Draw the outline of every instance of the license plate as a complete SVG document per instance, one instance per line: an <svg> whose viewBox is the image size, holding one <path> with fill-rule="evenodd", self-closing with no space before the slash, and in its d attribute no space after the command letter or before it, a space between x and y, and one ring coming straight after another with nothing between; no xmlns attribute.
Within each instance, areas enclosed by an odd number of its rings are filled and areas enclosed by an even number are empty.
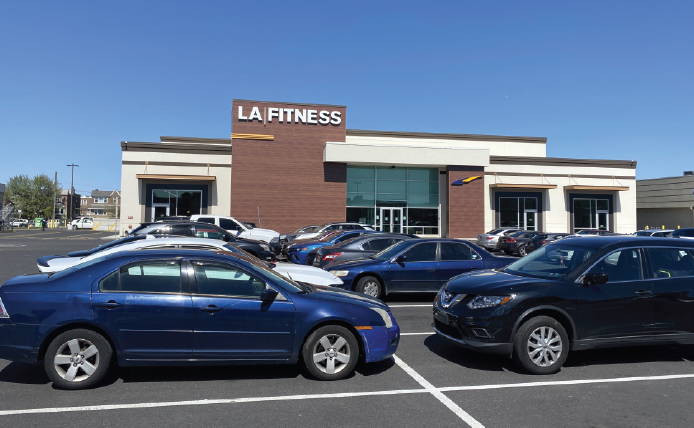
<svg viewBox="0 0 694 428"><path fill-rule="evenodd" d="M447 315L446 313L437 311L434 315L434 318L438 321L446 325L449 325L448 313Z"/></svg>

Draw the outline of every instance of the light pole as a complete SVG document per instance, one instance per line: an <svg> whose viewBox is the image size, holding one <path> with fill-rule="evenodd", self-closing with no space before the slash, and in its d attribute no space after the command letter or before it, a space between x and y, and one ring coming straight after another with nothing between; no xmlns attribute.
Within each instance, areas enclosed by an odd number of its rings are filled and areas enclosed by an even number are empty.
<svg viewBox="0 0 694 428"><path fill-rule="evenodd" d="M79 165L77 165L73 163L74 164L67 165L67 166L72 168L71 183L71 188L69 194L69 199L68 203L69 207L69 219L71 222L72 218L73 210L74 188L74 167L79 167Z"/></svg>

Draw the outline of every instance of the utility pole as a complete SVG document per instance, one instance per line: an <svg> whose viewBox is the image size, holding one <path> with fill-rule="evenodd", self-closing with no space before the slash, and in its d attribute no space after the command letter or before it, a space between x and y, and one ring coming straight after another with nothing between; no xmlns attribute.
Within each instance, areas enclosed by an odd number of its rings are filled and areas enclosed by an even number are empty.
<svg viewBox="0 0 694 428"><path fill-rule="evenodd" d="M73 210L74 188L74 167L79 167L79 165L77 165L73 163L74 164L67 165L68 167L72 167L71 186L71 188L69 194L69 219L71 222L73 215Z"/></svg>
<svg viewBox="0 0 694 428"><path fill-rule="evenodd" d="M52 220L55 220L55 208L57 197L57 184L58 186L57 177L57 172L55 172L54 187L54 198L53 203Z"/></svg>

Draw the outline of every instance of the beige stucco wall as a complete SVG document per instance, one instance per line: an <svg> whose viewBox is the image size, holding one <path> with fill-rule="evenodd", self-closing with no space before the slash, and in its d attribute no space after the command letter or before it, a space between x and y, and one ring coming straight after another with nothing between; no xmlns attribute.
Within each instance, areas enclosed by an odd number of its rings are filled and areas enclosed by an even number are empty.
<svg viewBox="0 0 694 428"><path fill-rule="evenodd" d="M216 180L212 184L208 202L208 213L214 215L229 215L231 204L230 196L231 190L231 167L207 167L207 164L231 165L231 155L189 154L158 152L122 151L122 161L153 162L165 162L188 163L184 166L148 165L137 165L123 164L121 171L121 181L122 197L120 217L121 221L121 234L132 225L133 229L142 222L150 220L144 218L145 214L144 195L142 194L144 188L136 177L137 174L203 175L215 176ZM134 219L127 219L130 215Z"/></svg>

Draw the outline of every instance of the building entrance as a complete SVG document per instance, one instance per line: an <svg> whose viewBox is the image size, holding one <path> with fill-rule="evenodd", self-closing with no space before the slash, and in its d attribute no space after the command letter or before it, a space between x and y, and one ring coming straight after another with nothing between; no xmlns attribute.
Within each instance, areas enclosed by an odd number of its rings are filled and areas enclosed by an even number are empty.
<svg viewBox="0 0 694 428"><path fill-rule="evenodd" d="M402 215L403 213L403 208L393 207L380 207L379 230L383 232L390 233L402 233L403 221Z"/></svg>

